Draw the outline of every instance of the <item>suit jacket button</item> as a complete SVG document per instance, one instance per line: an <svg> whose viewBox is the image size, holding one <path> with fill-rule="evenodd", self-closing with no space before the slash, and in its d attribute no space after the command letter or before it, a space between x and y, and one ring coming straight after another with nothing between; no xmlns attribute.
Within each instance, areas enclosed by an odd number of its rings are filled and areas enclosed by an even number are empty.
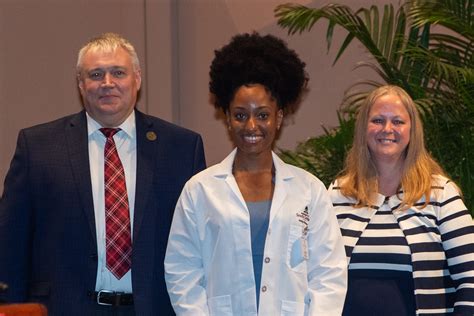
<svg viewBox="0 0 474 316"><path fill-rule="evenodd" d="M91 254L90 257L93 261L97 261L98 257L98 255L96 254Z"/></svg>

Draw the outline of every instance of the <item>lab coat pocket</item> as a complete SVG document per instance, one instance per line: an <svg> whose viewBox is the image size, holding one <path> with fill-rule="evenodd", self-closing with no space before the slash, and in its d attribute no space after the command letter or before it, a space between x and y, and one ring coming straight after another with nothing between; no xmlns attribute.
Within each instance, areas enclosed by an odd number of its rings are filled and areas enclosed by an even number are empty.
<svg viewBox="0 0 474 316"><path fill-rule="evenodd" d="M232 311L232 307L231 296L229 295L225 295L221 296L218 296L209 298L208 301L208 305L210 313L210 315L223 316L231 316L233 315Z"/></svg>
<svg viewBox="0 0 474 316"><path fill-rule="evenodd" d="M301 225L291 225L290 230L288 243L287 258L286 262L287 262L288 267L292 270L296 272L305 272L306 265L304 251L308 250L303 248L307 245L306 241L302 237L303 232Z"/></svg>
<svg viewBox="0 0 474 316"><path fill-rule="evenodd" d="M282 300L281 311L281 316L299 316L299 315L303 316L305 312L305 303L301 303L299 302Z"/></svg>

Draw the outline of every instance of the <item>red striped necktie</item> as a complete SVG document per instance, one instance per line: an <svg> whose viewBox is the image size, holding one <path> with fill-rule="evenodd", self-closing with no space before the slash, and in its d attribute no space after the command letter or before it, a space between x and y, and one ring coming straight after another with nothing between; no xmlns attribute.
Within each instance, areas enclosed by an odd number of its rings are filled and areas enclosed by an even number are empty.
<svg viewBox="0 0 474 316"><path fill-rule="evenodd" d="M106 265L108 269L117 279L121 279L131 268L131 254L132 250L131 237L129 207L124 169L118 154L113 137L120 129L114 128L101 128L100 130L107 138L104 150L104 178L105 210L106 232Z"/></svg>

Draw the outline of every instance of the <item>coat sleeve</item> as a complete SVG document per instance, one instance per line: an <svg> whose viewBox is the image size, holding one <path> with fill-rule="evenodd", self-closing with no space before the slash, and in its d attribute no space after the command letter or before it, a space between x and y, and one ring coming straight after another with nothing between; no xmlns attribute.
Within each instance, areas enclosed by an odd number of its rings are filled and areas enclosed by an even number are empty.
<svg viewBox="0 0 474 316"><path fill-rule="evenodd" d="M338 316L342 314L347 288L347 262L342 238L335 214L328 193L321 184L321 188L317 187L313 188L314 199L311 212L308 238L309 254L308 277L310 303L309 310L309 315L334 316Z"/></svg>
<svg viewBox="0 0 474 316"><path fill-rule="evenodd" d="M165 257L165 278L168 292L174 309L177 315L209 315L205 285L205 279L201 248L199 232L198 227L199 223L196 215L197 210L192 200L191 194L188 183L185 187L179 199L175 210Z"/></svg>
<svg viewBox="0 0 474 316"><path fill-rule="evenodd" d="M7 284L8 288L4 299L9 302L21 302L27 300L28 288L28 274L30 262L31 219L32 210L30 194L29 172L27 142L23 130L19 135L17 143L17 147L4 183L4 191L0 200L0 281Z"/></svg>
<svg viewBox="0 0 474 316"><path fill-rule="evenodd" d="M456 301L454 307L454 315L474 315L474 227L472 218L462 200L453 182L449 182L444 186L443 195L439 203L438 228L440 232L443 246L446 256L451 277L455 283L456 287Z"/></svg>
<svg viewBox="0 0 474 316"><path fill-rule="evenodd" d="M201 136L198 135L196 141L194 153L194 161L193 168L194 166L193 174L195 174L205 169L206 167L205 157L203 144Z"/></svg>

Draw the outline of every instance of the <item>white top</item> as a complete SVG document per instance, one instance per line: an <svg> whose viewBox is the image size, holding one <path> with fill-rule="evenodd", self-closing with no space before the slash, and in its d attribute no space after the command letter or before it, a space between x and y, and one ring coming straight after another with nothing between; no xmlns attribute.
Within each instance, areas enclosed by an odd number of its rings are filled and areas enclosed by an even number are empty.
<svg viewBox="0 0 474 316"><path fill-rule="evenodd" d="M132 293L131 269L119 280L107 269L106 264L105 210L104 183L104 150L106 139L103 133L99 130L102 126L87 114L88 143L89 155L90 173L93 197L98 251L98 265L96 285L96 291L105 290ZM129 205L132 239L133 241L133 221L135 198L136 176L136 132L135 113L133 110L131 114L119 127L121 130L113 136L119 156L123 165L124 169Z"/></svg>
<svg viewBox="0 0 474 316"><path fill-rule="evenodd" d="M257 315L255 284L252 260L249 212L232 173L236 149L224 161L201 172L187 182L176 206L165 259L165 277L170 298L176 313L180 315L246 315ZM342 238L328 194L323 184L315 177L302 169L286 164L273 153L273 161L276 173L275 188L270 211L269 225L265 244L261 283L259 315L341 315L347 284L347 266Z"/></svg>

